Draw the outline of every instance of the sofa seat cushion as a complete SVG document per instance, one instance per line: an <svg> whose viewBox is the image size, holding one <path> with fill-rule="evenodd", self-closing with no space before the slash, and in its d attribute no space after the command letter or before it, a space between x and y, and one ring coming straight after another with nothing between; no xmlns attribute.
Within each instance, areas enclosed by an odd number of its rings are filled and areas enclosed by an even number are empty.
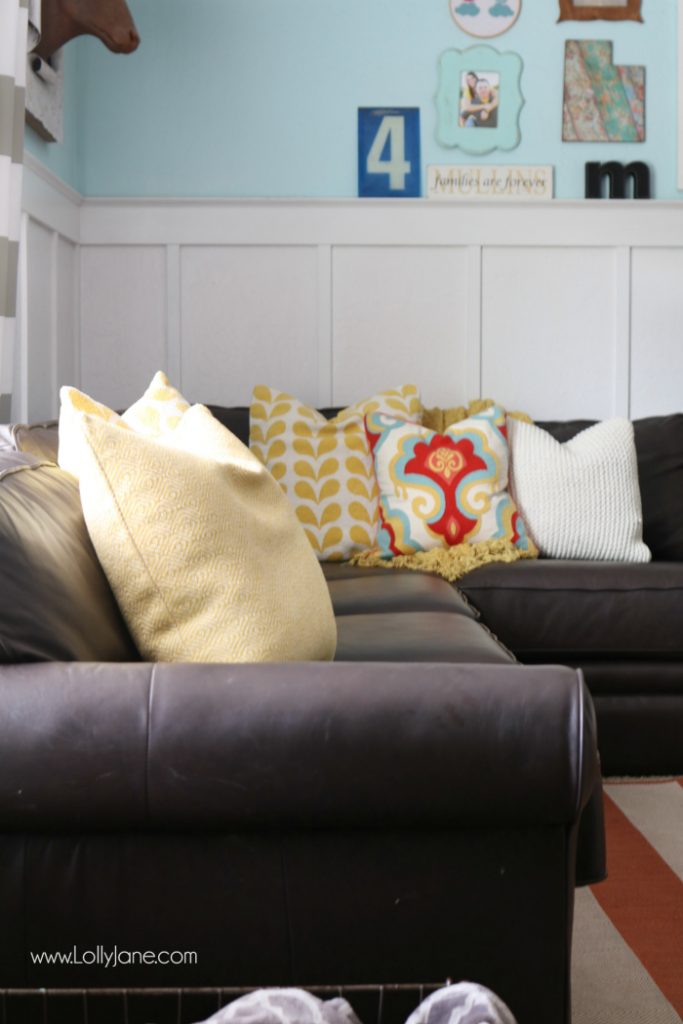
<svg viewBox="0 0 683 1024"><path fill-rule="evenodd" d="M572 667L581 668L586 682L593 697L619 697L641 700L644 708L657 706L662 697L671 697L683 703L683 661L658 662L653 668L652 661L641 661L629 659L592 660L588 659L575 660L567 659L567 663Z"/></svg>
<svg viewBox="0 0 683 1024"><path fill-rule="evenodd" d="M494 564L478 569L459 580L460 588L479 611L485 623L521 660L624 657L675 659L683 657L683 631L681 627L681 611L683 599L683 563L670 562L636 563L546 560L505 565Z"/></svg>
<svg viewBox="0 0 683 1024"><path fill-rule="evenodd" d="M444 580L432 574L408 572L397 574L390 570L379 570L381 575L338 577L327 581L335 615L393 612L419 612L440 611L451 612L477 618L476 614L462 594Z"/></svg>
<svg viewBox="0 0 683 1024"><path fill-rule="evenodd" d="M338 639L335 660L342 661L503 664L514 662L514 658L482 624L465 615L441 611L413 611L344 615L336 618Z"/></svg>
<svg viewBox="0 0 683 1024"><path fill-rule="evenodd" d="M373 576L387 576L392 577L399 574L404 575L411 574L415 571L403 568L389 568L385 565L366 566L349 562L322 562L321 568L327 581L354 579Z"/></svg>

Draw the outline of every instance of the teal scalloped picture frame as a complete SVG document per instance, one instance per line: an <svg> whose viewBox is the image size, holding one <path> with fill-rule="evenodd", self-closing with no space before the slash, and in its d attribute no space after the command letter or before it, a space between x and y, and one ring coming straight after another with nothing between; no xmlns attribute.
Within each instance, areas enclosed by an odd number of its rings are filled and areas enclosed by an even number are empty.
<svg viewBox="0 0 683 1024"><path fill-rule="evenodd" d="M495 149L512 150L521 142L520 115L525 101L521 90L522 60L518 54L510 52L502 53L490 46L480 45L463 50L450 49L443 52L439 60L439 82L436 96L437 120L436 138L441 146L459 148L468 153L483 155ZM472 96L472 85L466 85L466 76L472 76L467 80L480 90L481 95ZM488 93L484 89L483 82L488 87Z"/></svg>

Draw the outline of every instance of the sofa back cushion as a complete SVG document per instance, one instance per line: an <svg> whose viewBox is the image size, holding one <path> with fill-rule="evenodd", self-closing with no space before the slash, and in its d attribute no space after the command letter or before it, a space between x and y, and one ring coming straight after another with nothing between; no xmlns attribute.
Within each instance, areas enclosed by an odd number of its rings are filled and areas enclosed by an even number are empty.
<svg viewBox="0 0 683 1024"><path fill-rule="evenodd" d="M250 422L250 406L237 406L227 407L216 405L206 405L215 418L234 434L244 445L249 446ZM343 407L330 407L317 410L327 419L333 419L343 411Z"/></svg>
<svg viewBox="0 0 683 1024"><path fill-rule="evenodd" d="M112 661L136 661L139 656L122 618L90 541L83 518L77 482L55 465L26 453L4 450L0 454L0 576L1 580L0 623L0 662L49 660Z"/></svg>
<svg viewBox="0 0 683 1024"><path fill-rule="evenodd" d="M649 548L654 560L683 561L683 413L639 419L633 421L643 519L643 541ZM565 442L596 422L588 420L537 423L559 441Z"/></svg>
<svg viewBox="0 0 683 1024"><path fill-rule="evenodd" d="M650 548L654 557L660 560L683 561L683 413L668 416L644 418L634 422L635 440L638 462L644 526L644 541Z"/></svg>
<svg viewBox="0 0 683 1024"><path fill-rule="evenodd" d="M0 428L0 451L9 449L24 452L42 460L57 463L58 449L58 422L54 421L32 424L3 424Z"/></svg>

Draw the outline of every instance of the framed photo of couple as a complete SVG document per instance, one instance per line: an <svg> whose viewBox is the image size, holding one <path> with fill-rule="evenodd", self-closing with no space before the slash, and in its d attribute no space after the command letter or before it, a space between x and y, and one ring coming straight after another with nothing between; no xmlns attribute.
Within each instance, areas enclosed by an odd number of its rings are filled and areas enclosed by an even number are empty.
<svg viewBox="0 0 683 1024"><path fill-rule="evenodd" d="M455 147L472 154L483 154L496 149L510 150L516 147L520 140L519 117L523 102L520 84L522 60L516 53L501 53L489 46L476 46L463 51L447 50L441 56L439 63L439 84L436 98L437 112L437 140L442 146Z"/></svg>
<svg viewBox="0 0 683 1024"><path fill-rule="evenodd" d="M629 20L642 21L641 10L642 0L559 0L560 12L558 21L571 20Z"/></svg>

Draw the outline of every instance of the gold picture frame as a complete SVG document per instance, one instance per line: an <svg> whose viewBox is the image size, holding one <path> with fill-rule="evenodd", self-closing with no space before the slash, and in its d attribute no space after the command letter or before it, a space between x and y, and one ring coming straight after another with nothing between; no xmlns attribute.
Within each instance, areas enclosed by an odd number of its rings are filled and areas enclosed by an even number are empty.
<svg viewBox="0 0 683 1024"><path fill-rule="evenodd" d="M643 21L641 12L642 0L621 0L621 2L600 2L582 3L575 0L559 0L560 12L558 21L571 20L584 21L595 20L606 20L619 21L624 20Z"/></svg>

